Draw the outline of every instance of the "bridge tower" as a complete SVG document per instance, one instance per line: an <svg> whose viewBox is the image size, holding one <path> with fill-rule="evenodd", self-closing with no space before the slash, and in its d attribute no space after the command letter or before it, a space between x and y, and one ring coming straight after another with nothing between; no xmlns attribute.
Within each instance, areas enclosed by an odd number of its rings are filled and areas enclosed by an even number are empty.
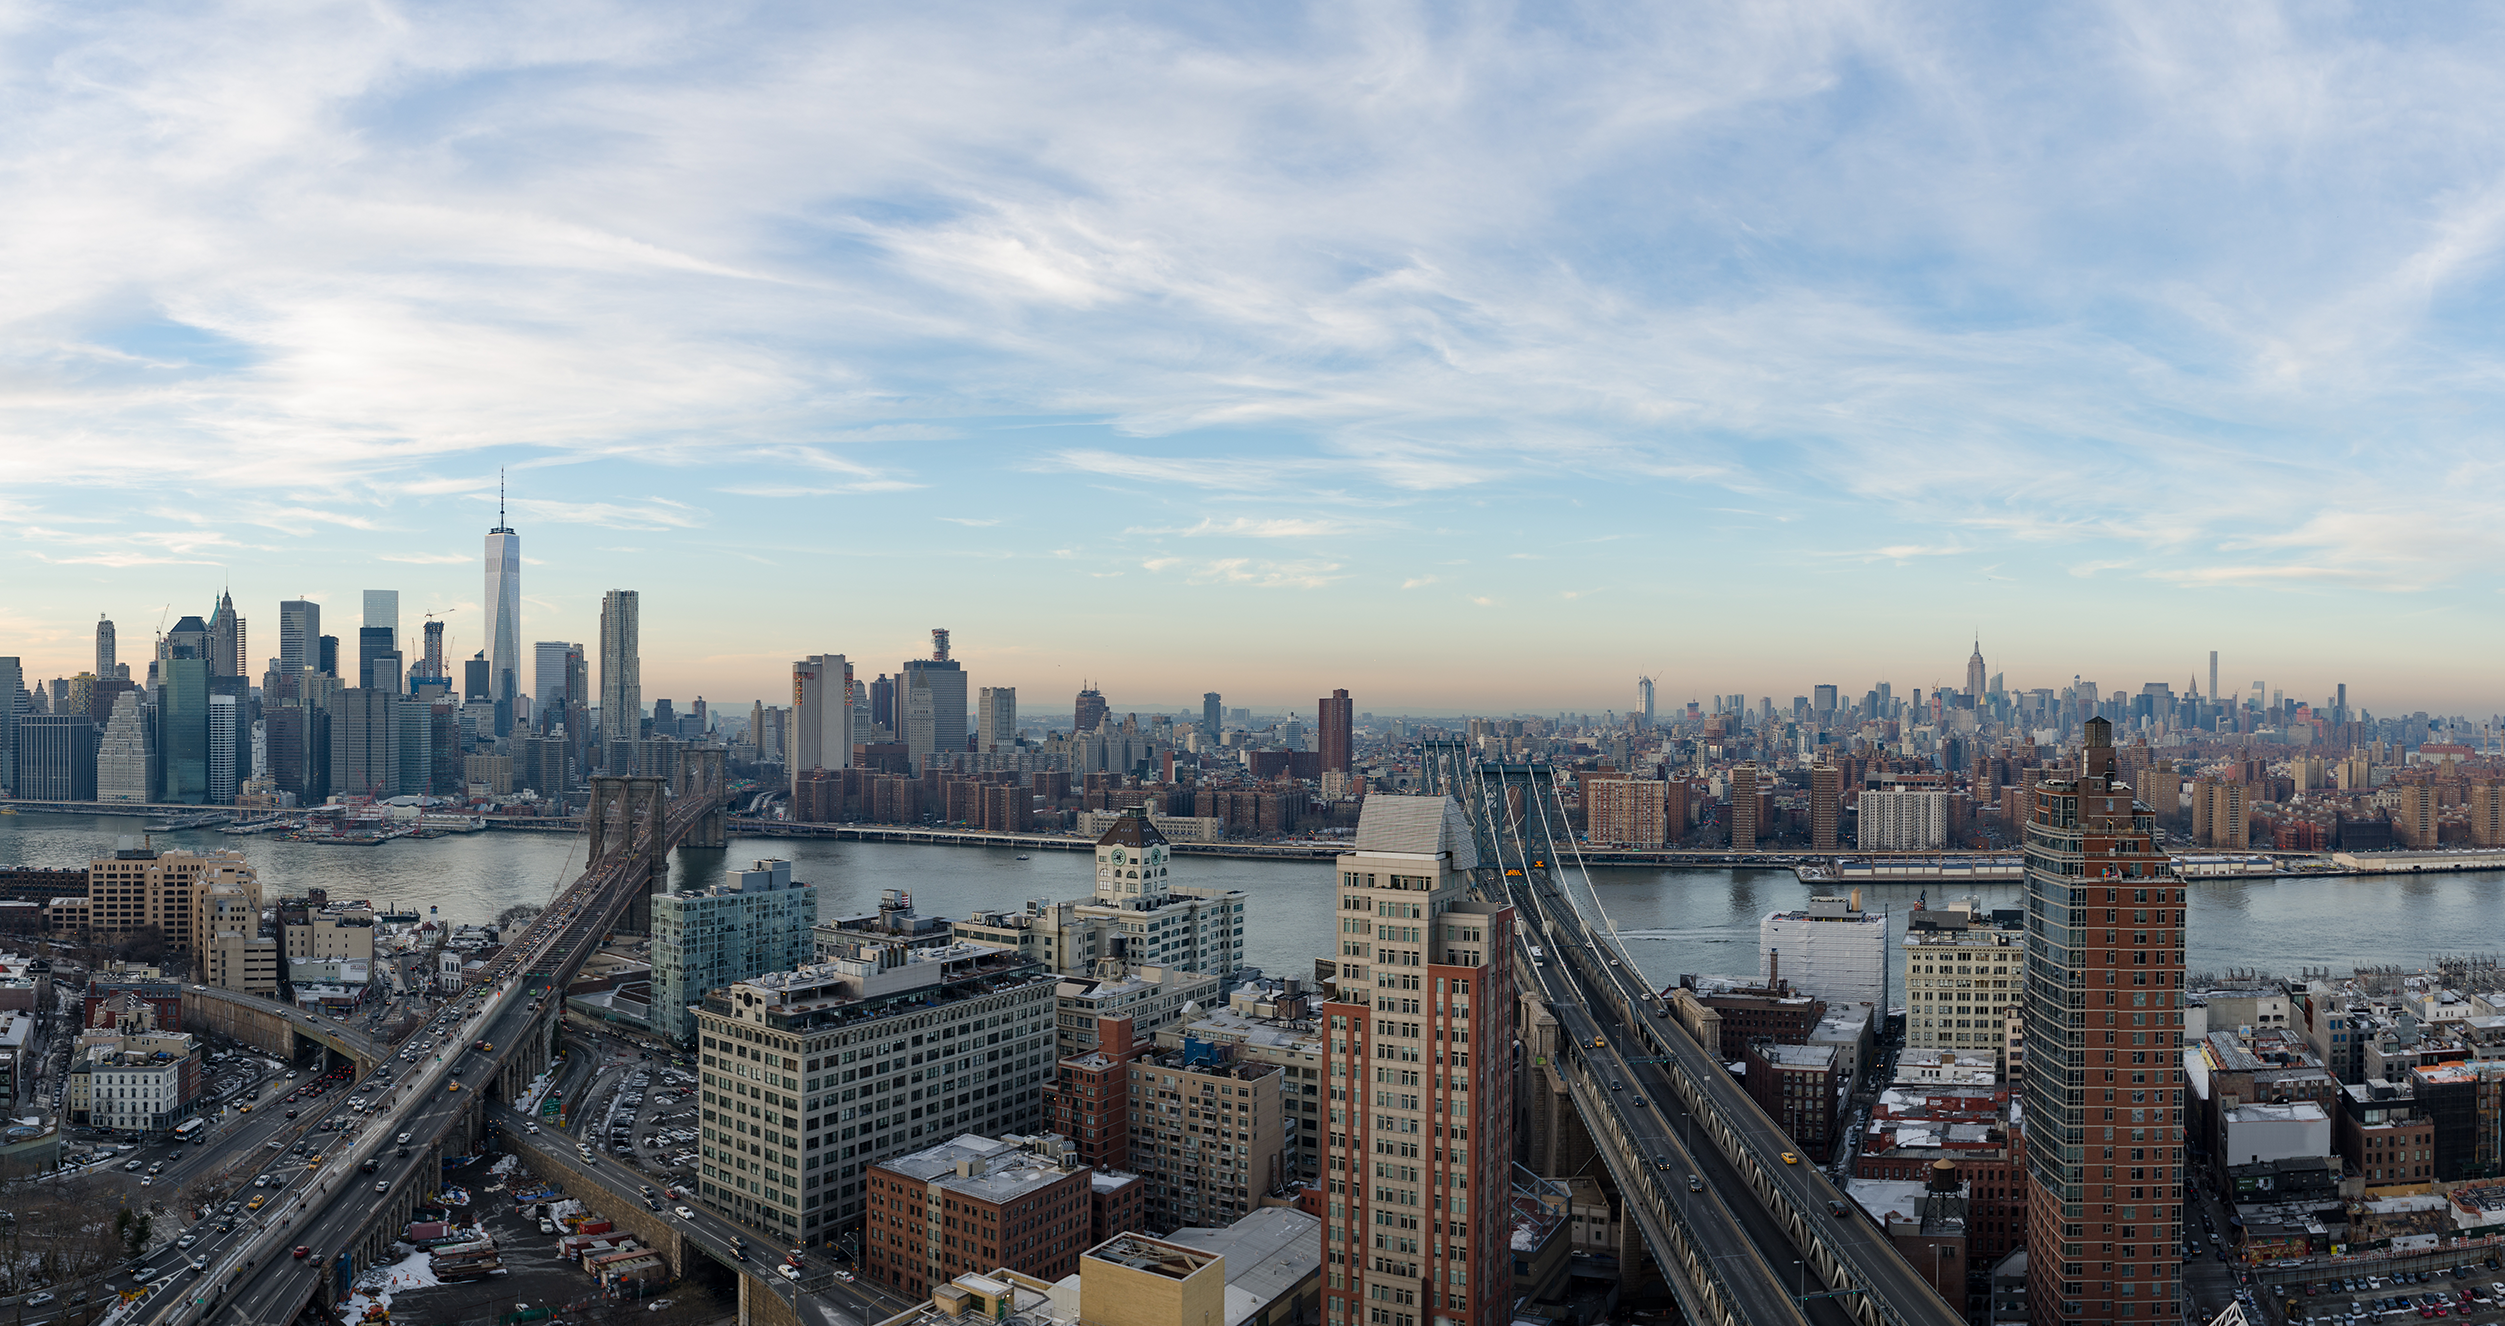
<svg viewBox="0 0 2505 1326"><path fill-rule="evenodd" d="M650 933L650 892L667 886L667 782L664 778L627 775L597 775L592 778L590 796L584 817L588 839L586 863L592 870L623 854L632 857L625 868L643 873L644 880L619 923L620 928L639 933Z"/></svg>
<svg viewBox="0 0 2505 1326"><path fill-rule="evenodd" d="M719 747L695 747L680 751L673 791L677 799L699 798L706 807L682 841L684 847L721 848L726 846L726 765L727 751Z"/></svg>

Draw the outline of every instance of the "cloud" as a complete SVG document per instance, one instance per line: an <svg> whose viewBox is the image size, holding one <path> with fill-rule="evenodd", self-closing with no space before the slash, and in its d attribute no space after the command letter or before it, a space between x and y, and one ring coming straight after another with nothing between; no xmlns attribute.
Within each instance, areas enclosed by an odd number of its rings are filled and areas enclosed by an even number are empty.
<svg viewBox="0 0 2505 1326"><path fill-rule="evenodd" d="M1415 589L1438 583L1440 578L1432 575L1407 578L1399 586L1403 590Z"/></svg>
<svg viewBox="0 0 2505 1326"><path fill-rule="evenodd" d="M462 554L450 553L376 553L377 560L391 562L426 565L455 565L469 563L477 559ZM525 559L526 565L530 559Z"/></svg>
<svg viewBox="0 0 2505 1326"><path fill-rule="evenodd" d="M510 505L517 518L556 524L581 524L613 529L642 530L694 529L707 523L708 512L670 500L657 498L641 503L571 502L548 499L513 500Z"/></svg>
<svg viewBox="0 0 2505 1326"><path fill-rule="evenodd" d="M1237 537L1267 539L1314 539L1340 537L1353 532L1357 528L1352 522L1300 517L1255 518L1237 517L1223 522L1207 517L1191 526L1176 528L1136 527L1125 530L1129 534L1166 535L1186 537Z"/></svg>
<svg viewBox="0 0 2505 1326"><path fill-rule="evenodd" d="M983 528L998 526L1003 522L996 518L976 518L940 516L939 520L968 527Z"/></svg>

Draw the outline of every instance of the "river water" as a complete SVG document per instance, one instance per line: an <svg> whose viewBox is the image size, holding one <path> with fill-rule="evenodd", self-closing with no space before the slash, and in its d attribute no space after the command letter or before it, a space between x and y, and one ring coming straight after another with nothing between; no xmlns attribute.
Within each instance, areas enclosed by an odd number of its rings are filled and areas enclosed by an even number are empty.
<svg viewBox="0 0 2505 1326"><path fill-rule="evenodd" d="M2505 952L2505 871L2413 877L2198 882L2189 887L2189 964L2194 972L2248 968L2284 975L2319 966L2342 974L2360 965L2426 966L2439 955ZM360 848L298 843L200 830L155 836L160 847L238 848L253 862L268 896L320 887L332 896L406 907L454 923L484 922L514 902L543 902L581 867L578 836L520 832L489 832ZM676 852L673 885L710 883L760 857L789 855L796 879L818 886L822 917L873 911L883 888L906 889L923 913L944 916L1084 895L1091 887L1092 857L1082 852L1036 852L1023 861L1007 850L809 839L734 839L726 850ZM1785 870L1623 868L1595 871L1595 885L1639 966L1661 984L1685 972L1752 976L1757 970L1758 920L1771 909L1798 906L1812 892ZM1274 975L1308 975L1314 958L1333 948L1332 869L1324 862L1280 862L1186 856L1175 858L1175 883L1234 887L1248 893L1247 961ZM144 824L136 818L20 814L0 817L0 864L76 868ZM1865 906L1888 909L1897 936L1924 888L1894 884L1864 890ZM1969 888L1987 907L2022 905L2015 884ZM1936 885L1927 897L1935 905L1948 899Z"/></svg>

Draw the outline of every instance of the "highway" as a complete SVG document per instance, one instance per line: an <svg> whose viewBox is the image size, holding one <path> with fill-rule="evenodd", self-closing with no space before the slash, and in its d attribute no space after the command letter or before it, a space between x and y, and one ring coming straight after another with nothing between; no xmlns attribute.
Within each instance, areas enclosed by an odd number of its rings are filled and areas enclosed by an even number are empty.
<svg viewBox="0 0 2505 1326"><path fill-rule="evenodd" d="M1884 1234L1815 1165L1784 1161L1796 1145L1668 1012L1611 933L1545 766L1471 766L1453 771L1452 787L1474 824L1492 894L1516 904L1525 943L1541 944L1547 959L1530 967L1562 1027L1586 1032L1579 1045L1599 1059L1598 1070L1626 1084L1595 1096L1608 1121L1586 1119L1597 1142L1611 1147L1613 1133L1632 1140L1620 1163L1643 1163L1644 1147L1677 1142L1657 1183L1685 1188L1683 1165L1693 1165L1717 1201L1694 1226L1747 1321L1775 1320L1762 1281L1772 1281L1778 1294L1810 1295L1796 1313L1821 1326L1844 1326L1851 1319L1894 1326L1957 1326L1965 1320L1895 1250ZM1717 1224L1734 1227L1746 1246L1702 1229ZM1665 1267L1679 1263L1675 1248L1654 1248ZM1693 1150L1670 1134L1677 1133L1704 1142Z"/></svg>

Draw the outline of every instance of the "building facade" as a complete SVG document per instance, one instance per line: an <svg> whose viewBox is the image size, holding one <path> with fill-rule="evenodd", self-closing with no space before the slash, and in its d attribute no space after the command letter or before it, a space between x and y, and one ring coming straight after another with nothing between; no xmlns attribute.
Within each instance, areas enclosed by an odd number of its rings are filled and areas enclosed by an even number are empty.
<svg viewBox="0 0 2505 1326"><path fill-rule="evenodd" d="M1947 845L1949 836L1949 792L1934 790L1867 789L1859 795L1856 846L1865 851L1935 851Z"/></svg>
<svg viewBox="0 0 2505 1326"><path fill-rule="evenodd" d="M643 704L640 687L639 592L631 590L611 590L604 594L600 626L600 739L605 743L640 740L642 728Z"/></svg>
<svg viewBox="0 0 2505 1326"><path fill-rule="evenodd" d="M1450 798L1375 796L1366 798L1353 851L1337 860L1335 895L1339 947L1329 999L1322 1009L1329 1058L1324 1173L1324 1322L1331 1326L1499 1326L1511 1320L1510 1175L1514 1111L1508 1086L1513 1038L1512 909L1468 898L1478 859L1467 820Z"/></svg>
<svg viewBox="0 0 2505 1326"><path fill-rule="evenodd" d="M1761 981L1787 978L1804 993L1830 1004L1869 1003L1884 1011L1889 1005L1888 919L1885 913L1862 910L1858 891L1848 896L1812 896L1805 907L1770 912L1760 921Z"/></svg>
<svg viewBox="0 0 2505 1326"><path fill-rule="evenodd" d="M850 769L855 741L852 698L853 669L842 654L823 654L796 661L792 666L792 713L788 730L789 756L787 771L794 788L810 771Z"/></svg>
<svg viewBox="0 0 2505 1326"><path fill-rule="evenodd" d="M2155 845L2153 815L2114 774L2110 722L2089 719L2077 778L2040 781L2026 832L2027 927L2025 1123L2029 1140L2029 1321L2039 1326L2176 1318L2182 1241L2184 1088L2180 1060L2185 899L2168 859Z"/></svg>
<svg viewBox="0 0 2505 1326"><path fill-rule="evenodd" d="M865 1206L862 1178L867 1166L969 1131L991 1136L1035 1132L1052 1057L1051 1014L1054 977L1011 955L973 944L923 948L861 940L829 961L753 978L707 993L697 1014L701 1084L700 1200L741 1220L801 1241L858 1228Z"/></svg>
<svg viewBox="0 0 2505 1326"><path fill-rule="evenodd" d="M2022 915L1990 914L1965 901L1913 913L1902 946L1907 1007L1906 1045L1910 1049L1949 1049L1991 1055L2001 1073L2011 1069L2009 1035L2024 1019L2012 1015L2023 1010L2026 998L2026 934Z"/></svg>
<svg viewBox="0 0 2505 1326"><path fill-rule="evenodd" d="M696 1022L693 1009L709 991L770 972L791 970L811 962L818 906L816 886L792 882L789 860L760 860L725 883L705 890L657 894L652 897L651 1021L655 1031L681 1041L694 1033Z"/></svg>
<svg viewBox="0 0 2505 1326"><path fill-rule="evenodd" d="M1003 1140L967 1134L867 1167L864 1183L869 1198L860 1266L869 1280L914 1298L965 1273L1009 1268L1047 1282L1074 1274L1091 1240L1091 1169L1064 1163L1057 1136Z"/></svg>

